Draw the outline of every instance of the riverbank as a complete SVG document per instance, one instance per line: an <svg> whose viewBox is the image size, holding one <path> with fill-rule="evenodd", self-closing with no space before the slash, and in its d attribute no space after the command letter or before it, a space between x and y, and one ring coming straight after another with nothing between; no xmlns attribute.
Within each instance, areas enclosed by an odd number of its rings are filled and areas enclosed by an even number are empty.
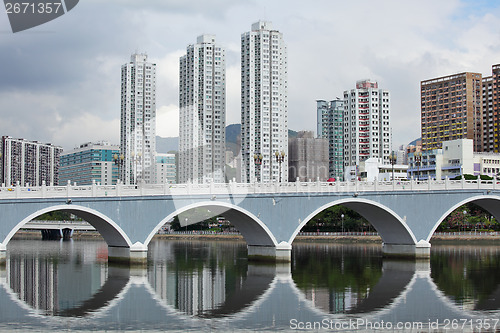
<svg viewBox="0 0 500 333"><path fill-rule="evenodd" d="M324 233L317 234L311 233L312 234L298 235L294 241L303 242L314 242L312 241L328 242L333 241L341 243L382 243L382 239L377 234L364 234L360 233L352 234ZM468 233L460 233L435 233L431 239L431 244L465 242L469 244L481 243L496 244L500 245L500 233L476 233L472 232ZM240 234L232 233L174 233L170 234L156 234L153 239L166 239L201 240L205 239L210 240L239 240L244 241L244 239ZM72 239L102 239L101 235L97 232L81 231L74 231ZM38 231L26 231L22 230L15 234L14 239L40 239L42 234Z"/></svg>

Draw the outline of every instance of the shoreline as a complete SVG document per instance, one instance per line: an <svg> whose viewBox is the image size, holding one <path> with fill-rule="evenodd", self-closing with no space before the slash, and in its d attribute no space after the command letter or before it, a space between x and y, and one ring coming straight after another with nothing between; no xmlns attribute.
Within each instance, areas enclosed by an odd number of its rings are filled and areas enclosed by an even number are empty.
<svg viewBox="0 0 500 333"><path fill-rule="evenodd" d="M468 244L493 243L500 245L500 234L458 234L449 234L434 234L430 241L431 244L436 244L460 241L464 241ZM382 239L377 235L298 235L294 241L305 242L314 242L312 241L326 242L334 240L340 243L373 243L382 244ZM175 240L229 240L233 241L238 240L244 241L243 235L238 234L157 234L152 238L166 240L170 239ZM38 231L28 231L21 230L14 235L13 239L23 239L27 238L34 239L41 239L41 233ZM97 232L74 232L72 239L102 239L101 235Z"/></svg>

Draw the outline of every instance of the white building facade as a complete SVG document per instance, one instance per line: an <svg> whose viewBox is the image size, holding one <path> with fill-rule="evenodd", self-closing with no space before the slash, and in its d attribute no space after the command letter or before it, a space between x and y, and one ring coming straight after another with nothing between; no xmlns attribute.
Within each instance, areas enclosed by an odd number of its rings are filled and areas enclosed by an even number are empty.
<svg viewBox="0 0 500 333"><path fill-rule="evenodd" d="M147 61L147 54L132 54L131 58L129 63L122 65L121 72L121 117L120 140L120 152L123 157L123 162L120 166L120 180L126 184L136 184L140 182L154 183L155 179L156 121L156 64Z"/></svg>
<svg viewBox="0 0 500 333"><path fill-rule="evenodd" d="M250 32L242 33L241 40L241 145L242 153L241 182L259 182L286 181L288 177L288 152L287 85L287 49L281 32L273 30L271 22L260 21L253 24ZM280 154L278 159L276 153Z"/></svg>
<svg viewBox="0 0 500 333"><path fill-rule="evenodd" d="M381 160L382 164L390 164L391 144L390 119L390 94L388 90L379 89L377 82L369 80L356 81L356 88L349 91L344 91L344 171L346 180L351 180L359 176L359 164L369 158L376 158Z"/></svg>
<svg viewBox="0 0 500 333"><path fill-rule="evenodd" d="M226 94L225 49L216 43L215 35L202 35L197 38L197 44L187 46L187 53L180 58L179 115L179 182L209 183L210 182L223 183L225 179L225 140Z"/></svg>

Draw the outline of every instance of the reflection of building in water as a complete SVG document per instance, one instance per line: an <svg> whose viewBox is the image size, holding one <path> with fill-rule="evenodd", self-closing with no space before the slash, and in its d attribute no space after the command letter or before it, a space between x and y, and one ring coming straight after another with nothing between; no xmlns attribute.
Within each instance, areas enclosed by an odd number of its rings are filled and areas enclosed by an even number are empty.
<svg viewBox="0 0 500 333"><path fill-rule="evenodd" d="M354 292L351 288L347 288L341 291L329 290L326 288L313 288L304 292L305 297L313 303L314 307L329 313L345 313L357 307L368 295L368 289L366 293Z"/></svg>
<svg viewBox="0 0 500 333"><path fill-rule="evenodd" d="M179 310L191 315L198 315L210 310L216 309L225 303L226 297L226 271L221 267L212 268L204 267L200 269L196 268L192 271L178 271L175 267L171 269L166 265L155 265L149 276L149 282L159 296L163 299L165 299L167 304L171 305Z"/></svg>
<svg viewBox="0 0 500 333"><path fill-rule="evenodd" d="M63 311L75 308L79 306L99 290L105 282L107 275L107 269L104 264L98 265L82 265L81 262L57 262L51 261L46 258L18 258L9 258L7 277L9 285L14 292L18 294L20 300L25 302L36 310L42 310L49 314L55 315Z"/></svg>

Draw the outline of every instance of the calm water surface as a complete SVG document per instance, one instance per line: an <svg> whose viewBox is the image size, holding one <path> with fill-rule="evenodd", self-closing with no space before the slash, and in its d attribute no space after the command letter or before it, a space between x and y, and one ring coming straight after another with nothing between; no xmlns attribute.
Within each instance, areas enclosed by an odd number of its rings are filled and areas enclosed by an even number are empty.
<svg viewBox="0 0 500 333"><path fill-rule="evenodd" d="M131 269L107 264L107 245L100 241L64 241L13 240L9 243L6 265L0 269L0 330L71 330L142 331L146 330L199 331L294 331L298 329L342 329L348 331L397 328L408 332L435 328L466 331L500 328L500 246L433 246L431 259L426 261L395 261L382 258L380 245L338 245L326 243L294 243L291 264L267 265L247 263L245 243L222 241L184 241L158 240L151 243L147 269Z"/></svg>

